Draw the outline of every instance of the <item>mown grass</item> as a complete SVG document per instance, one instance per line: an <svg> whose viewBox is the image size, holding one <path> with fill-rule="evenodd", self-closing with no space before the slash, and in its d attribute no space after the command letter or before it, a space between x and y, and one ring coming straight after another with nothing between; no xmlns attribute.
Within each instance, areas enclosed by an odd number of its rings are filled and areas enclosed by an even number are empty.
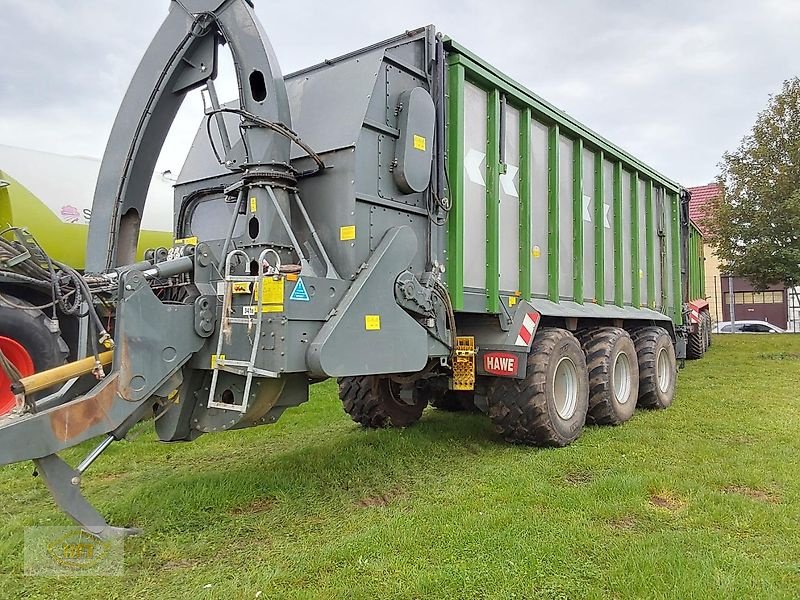
<svg viewBox="0 0 800 600"><path fill-rule="evenodd" d="M30 479L30 464L0 469L0 598L642 598L797 598L800 590L800 335L718 336L704 361L688 363L680 375L677 402L666 412L641 412L621 428L589 428L572 447L552 451L513 446L498 441L486 417L428 410L419 425L405 430L363 431L343 414L332 382L315 386L310 403L287 412L275 426L203 437L189 445L165 445L154 442L150 424L137 427L133 441L115 444L91 470L84 485L85 493L114 523L142 527L146 534L127 540L124 577L52 578L23 576L22 543L25 526L69 524L56 509L40 480ZM76 461L91 445L68 453Z"/></svg>

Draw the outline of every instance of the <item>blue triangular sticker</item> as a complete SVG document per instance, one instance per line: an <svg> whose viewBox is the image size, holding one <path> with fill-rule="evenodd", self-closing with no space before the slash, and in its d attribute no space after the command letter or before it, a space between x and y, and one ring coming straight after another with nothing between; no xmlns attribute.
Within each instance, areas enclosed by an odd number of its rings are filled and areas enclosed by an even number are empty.
<svg viewBox="0 0 800 600"><path fill-rule="evenodd" d="M298 278L297 282L290 296L290 300L303 301L310 302L310 298L303 282L302 278Z"/></svg>

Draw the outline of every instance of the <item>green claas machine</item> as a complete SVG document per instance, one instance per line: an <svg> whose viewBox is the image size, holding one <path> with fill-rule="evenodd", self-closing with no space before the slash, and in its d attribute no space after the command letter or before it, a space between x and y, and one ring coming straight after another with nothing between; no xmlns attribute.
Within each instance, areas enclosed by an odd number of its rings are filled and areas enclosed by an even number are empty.
<svg viewBox="0 0 800 600"><path fill-rule="evenodd" d="M410 426L429 404L446 409L477 409L487 414L502 437L516 443L562 447L577 439L585 424L619 425L632 417L636 408L664 409L673 402L678 361L692 340L703 352L708 342L702 287L700 240L688 219L686 191L428 26L284 77L250 3L245 0L176 0L133 77L111 133L94 194L85 273L64 270L55 297L81 294L86 345L77 360L12 382L18 406L0 424L0 464L31 460L61 508L89 531L100 536L125 535L130 529L111 527L80 493L81 478L103 450L143 419L155 418L155 431L161 441L192 441L202 434L271 423L287 408L307 401L310 384L336 377L345 410L363 427ZM187 91L202 88L207 108L175 188L175 245L135 260L146 191L163 139ZM237 101L221 105L214 88L219 46L229 47L240 87ZM101 443L74 468L59 458L58 452L99 436ZM16 244L37 261L34 243ZM55 386L59 392L36 399L37 391Z"/></svg>

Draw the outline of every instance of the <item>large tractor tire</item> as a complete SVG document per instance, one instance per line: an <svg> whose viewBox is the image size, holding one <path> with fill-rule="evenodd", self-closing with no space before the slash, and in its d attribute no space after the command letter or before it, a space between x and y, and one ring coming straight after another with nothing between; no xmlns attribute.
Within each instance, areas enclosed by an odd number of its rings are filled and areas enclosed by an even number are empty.
<svg viewBox="0 0 800 600"><path fill-rule="evenodd" d="M451 412L479 412L474 402L474 392L466 391L443 390L431 396L430 405L438 409Z"/></svg>
<svg viewBox="0 0 800 600"><path fill-rule="evenodd" d="M711 333L712 329L712 322L710 314L708 311L703 311L701 314L701 322L705 328L705 346L706 350L711 347L712 343L712 337Z"/></svg>
<svg viewBox="0 0 800 600"><path fill-rule="evenodd" d="M585 356L579 342L570 332L563 329L552 328L539 330L534 338L527 361L526 379L497 378L488 394L488 413L496 429L504 439L512 442L542 446L566 446L579 437L585 424L589 397L589 383Z"/></svg>
<svg viewBox="0 0 800 600"><path fill-rule="evenodd" d="M706 347L707 337L705 330L705 322L701 314L700 322L697 324L696 331L689 333L687 342L686 355L687 359L701 359L704 355Z"/></svg>
<svg viewBox="0 0 800 600"><path fill-rule="evenodd" d="M630 419L634 414L638 396L639 382L639 374L637 353L630 335L624 329L612 327L598 327L583 331L578 337L585 353L589 375L589 405L587 423L602 425L619 425Z"/></svg>
<svg viewBox="0 0 800 600"><path fill-rule="evenodd" d="M674 398L677 375L677 365L675 351L672 340L668 332L664 328L653 326L634 330L631 335L637 354L639 369L639 389L638 406L651 409L667 409L672 403Z"/></svg>
<svg viewBox="0 0 800 600"><path fill-rule="evenodd" d="M43 312L24 300L0 294L0 349L7 360L12 363L23 377L64 364L68 354L68 346L58 333L52 333L48 327L49 318ZM12 382L4 370L0 368L0 415L6 414L16 406L15 396L10 389ZM45 390L38 395L46 395L50 390ZM36 400L35 395L27 400Z"/></svg>
<svg viewBox="0 0 800 600"><path fill-rule="evenodd" d="M354 421L367 428L406 427L419 420L427 404L427 400L419 391L414 383L404 387L387 377L371 376L342 377L338 380L339 388L339 396L343 404L344 409Z"/></svg>

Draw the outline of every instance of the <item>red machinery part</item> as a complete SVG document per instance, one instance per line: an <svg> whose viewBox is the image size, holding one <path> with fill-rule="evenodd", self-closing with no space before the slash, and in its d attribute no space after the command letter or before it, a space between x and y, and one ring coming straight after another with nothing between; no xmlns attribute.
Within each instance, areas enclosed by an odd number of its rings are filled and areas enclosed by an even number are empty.
<svg viewBox="0 0 800 600"><path fill-rule="evenodd" d="M0 351L16 368L23 378L34 374L35 370L33 360L27 350L20 343L13 339L8 337L0 336ZM15 394L10 390L12 382L4 370L0 368L0 416L10 412L16 405Z"/></svg>

